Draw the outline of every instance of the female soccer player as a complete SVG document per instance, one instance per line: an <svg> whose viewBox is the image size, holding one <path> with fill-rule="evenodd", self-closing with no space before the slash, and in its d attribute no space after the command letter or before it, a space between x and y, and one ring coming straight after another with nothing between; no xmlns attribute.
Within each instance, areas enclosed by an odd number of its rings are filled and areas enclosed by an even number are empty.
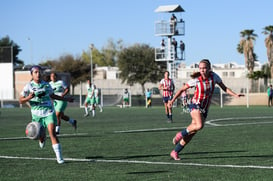
<svg viewBox="0 0 273 181"><path fill-rule="evenodd" d="M169 77L169 72L167 71L164 72L164 77L160 82L159 86L159 90L163 90L163 101L165 109L165 113L167 117L167 122L171 123L173 121L172 118L172 107L168 106L168 102L172 99L174 90L175 88L173 80L170 78Z"/></svg>
<svg viewBox="0 0 273 181"><path fill-rule="evenodd" d="M68 122L73 126L76 131L77 128L77 122L75 119L71 119L70 117L64 114L64 112L67 106L67 102L65 101L58 100L54 100L54 106L57 118L56 133L57 134L61 133L60 132L61 119L62 119L67 122ZM50 75L50 79L51 81L49 83L51 86L55 94L60 96L63 97L68 94L69 90L69 89L63 80L57 80L57 76L55 72L52 72Z"/></svg>
<svg viewBox="0 0 273 181"><path fill-rule="evenodd" d="M227 88L218 75L211 70L211 65L209 59L202 59L199 64L199 72L194 73L191 77L193 78L188 81L186 85L182 86L167 106L172 107L173 102L179 97L182 92L190 88L195 88L194 94L192 98L192 102L189 106L190 110L190 113L192 120L191 124L185 129L177 133L173 140L173 144L176 145L174 151L173 149L170 155L174 160L180 160L178 155L179 153L198 131L202 129L206 118L215 86L217 83L221 88L224 91L228 94L235 97L240 97L245 95L239 94L234 93L231 89Z"/></svg>
<svg viewBox="0 0 273 181"><path fill-rule="evenodd" d="M57 120L53 105L52 106L51 98L54 99L72 102L74 98L64 98L54 94L52 89L48 82L42 81L42 71L40 66L35 65L31 68L30 72L31 72L32 79L23 89L19 98L19 103L22 104L29 102L31 107L32 121L36 121L41 123L45 128L47 127L50 138L51 139L52 147L56 155L57 162L60 164L64 163L64 159L63 161L61 146L55 132L55 125L57 124ZM40 147L42 148L45 146L46 134L41 135L39 142Z"/></svg>

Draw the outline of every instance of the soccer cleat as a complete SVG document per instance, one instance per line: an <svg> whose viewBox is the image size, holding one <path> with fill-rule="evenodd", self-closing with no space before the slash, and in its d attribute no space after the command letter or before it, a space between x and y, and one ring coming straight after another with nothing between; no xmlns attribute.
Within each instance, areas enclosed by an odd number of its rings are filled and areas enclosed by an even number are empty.
<svg viewBox="0 0 273 181"><path fill-rule="evenodd" d="M63 164L64 162L64 160L62 159L57 159L57 163L59 164Z"/></svg>
<svg viewBox="0 0 273 181"><path fill-rule="evenodd" d="M183 137L181 132L178 132L174 138L173 139L173 144L176 145Z"/></svg>
<svg viewBox="0 0 273 181"><path fill-rule="evenodd" d="M83 117L86 117L90 115L87 113L83 115L85 116Z"/></svg>
<svg viewBox="0 0 273 181"><path fill-rule="evenodd" d="M176 153L174 149L170 154L171 157L175 160L181 160L180 157L179 158L177 151Z"/></svg>
<svg viewBox="0 0 273 181"><path fill-rule="evenodd" d="M74 120L72 125L76 131L77 128L77 122L78 121Z"/></svg>
<svg viewBox="0 0 273 181"><path fill-rule="evenodd" d="M45 147L46 138L40 138L39 143L39 145L41 149Z"/></svg>

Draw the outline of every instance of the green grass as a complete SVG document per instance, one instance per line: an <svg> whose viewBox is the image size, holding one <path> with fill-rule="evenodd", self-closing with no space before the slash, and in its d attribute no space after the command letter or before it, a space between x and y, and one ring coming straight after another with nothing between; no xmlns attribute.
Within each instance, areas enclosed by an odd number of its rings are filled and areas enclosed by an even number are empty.
<svg viewBox="0 0 273 181"><path fill-rule="evenodd" d="M76 136L73 129L69 124L62 122L60 141L62 145L64 158L67 162L60 166L56 162L49 138L44 149L40 149L37 141L26 139L20 139L17 137L24 137L24 128L31 118L30 112L28 108L0 109L0 180L101 180L115 181L120 180L172 180L248 180L272 180L273 176L273 116L272 109L266 107L259 106L250 108L242 107L211 107L207 121L224 118L234 118L212 122L219 126L205 125L204 129L200 131L180 154L182 161L171 160L169 154L173 148L172 139L176 133L191 122L189 114L183 113L180 108L174 108L174 123L170 124L166 122L163 107L153 107L149 109L137 107L122 109L115 107L107 108L101 113L97 112L96 118L89 117L83 118L84 110L77 108L68 108L65 113L78 120L78 128ZM3 158L3 156L11 156L11 158ZM42 158L42 160L32 159L30 158ZM4 138L17 138L19 139L2 139ZM61 134L73 134L66 136Z"/></svg>

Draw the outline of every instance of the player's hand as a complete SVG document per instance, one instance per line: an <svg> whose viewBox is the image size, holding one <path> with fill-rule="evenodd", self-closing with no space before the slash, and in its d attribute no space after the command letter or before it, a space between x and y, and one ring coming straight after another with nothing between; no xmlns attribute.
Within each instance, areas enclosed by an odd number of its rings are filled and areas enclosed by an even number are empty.
<svg viewBox="0 0 273 181"><path fill-rule="evenodd" d="M35 98L35 93L33 92L31 92L28 96L29 100L33 98L34 96Z"/></svg>
<svg viewBox="0 0 273 181"><path fill-rule="evenodd" d="M65 98L68 100L66 101L70 102L74 102L74 98L70 96L69 96Z"/></svg>

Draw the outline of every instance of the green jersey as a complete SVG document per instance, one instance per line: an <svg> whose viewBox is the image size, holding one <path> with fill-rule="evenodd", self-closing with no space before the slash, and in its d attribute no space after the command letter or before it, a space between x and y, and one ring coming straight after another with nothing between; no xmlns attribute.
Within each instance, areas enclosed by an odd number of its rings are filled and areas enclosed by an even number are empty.
<svg viewBox="0 0 273 181"><path fill-rule="evenodd" d="M67 85L63 82L65 81L59 80L55 82L52 81L49 83L51 86L54 92L54 94L61 96L62 96L63 93L66 88L67 90Z"/></svg>
<svg viewBox="0 0 273 181"><path fill-rule="evenodd" d="M92 98L94 95L94 86L93 85L89 86L91 85L87 85L87 96L88 98Z"/></svg>
<svg viewBox="0 0 273 181"><path fill-rule="evenodd" d="M48 82L42 81L40 83L36 83L33 81L32 81L27 84L26 84L21 93L22 96L27 97L29 94L34 92L35 96L30 100L29 101L31 107L31 111L32 115L43 117L45 117L54 113L55 114L53 105L52 104L51 100L50 95L53 94L53 90L49 84Z"/></svg>

